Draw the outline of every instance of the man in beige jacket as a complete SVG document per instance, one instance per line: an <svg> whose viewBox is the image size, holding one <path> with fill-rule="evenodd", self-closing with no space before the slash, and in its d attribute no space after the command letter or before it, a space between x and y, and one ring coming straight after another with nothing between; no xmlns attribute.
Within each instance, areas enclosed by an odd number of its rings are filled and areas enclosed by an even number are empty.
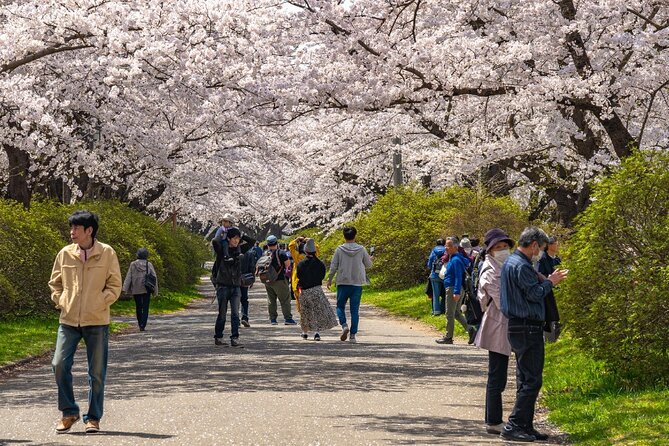
<svg viewBox="0 0 669 446"><path fill-rule="evenodd" d="M83 415L86 433L99 432L99 422L103 414L104 389L108 356L108 343L110 316L110 307L119 297L122 284L121 275L117 256L113 248L96 240L98 216L87 211L77 211L68 218L72 243L61 250L55 260L49 285L51 289L51 298L60 312L56 347L52 364L58 388L58 406L63 415L56 428L56 433L66 433L80 417L79 407L75 401L71 371L75 354L79 341L83 338L86 345L89 379L88 412Z"/></svg>

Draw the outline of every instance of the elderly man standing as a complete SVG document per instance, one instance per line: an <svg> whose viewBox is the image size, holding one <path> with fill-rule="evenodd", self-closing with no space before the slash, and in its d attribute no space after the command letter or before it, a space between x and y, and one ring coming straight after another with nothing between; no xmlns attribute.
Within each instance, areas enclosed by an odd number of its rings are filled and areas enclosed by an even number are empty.
<svg viewBox="0 0 669 446"><path fill-rule="evenodd" d="M502 268L500 284L500 300L502 313L508 318L508 339L516 359L517 388L516 399L512 412L500 435L507 440L531 442L537 440L545 440L549 437L533 428L533 421L536 401L541 387L544 362L544 348L543 329L545 313L545 299L555 286L567 276L567 270L556 270L543 282L533 267L533 262L537 262L549 240L545 232L537 227L528 227L521 233L517 249L505 262Z"/></svg>
<svg viewBox="0 0 669 446"><path fill-rule="evenodd" d="M461 312L459 303L461 298L462 288L466 271L470 264L469 258L461 253L458 248L459 245L457 237L448 237L445 243L445 249L448 256L448 261L443 281L444 286L446 290L446 332L444 337L436 340L437 344L453 344L454 322L456 318L458 321L469 334L469 344L473 343L476 332L475 328L468 326L467 321Z"/></svg>
<svg viewBox="0 0 669 446"><path fill-rule="evenodd" d="M60 312L56 346L52 363L58 389L58 405L62 418L55 429L58 434L67 433L80 418L80 411L75 399L73 390L72 369L75 353L81 339L85 341L89 374L88 411L83 416L86 433L98 432L103 413L104 391L108 358L108 344L110 317L110 307L118 298L121 292L122 280L117 256L113 248L96 240L98 225L98 216L88 211L76 211L69 217L71 244L63 248L56 257L49 283L51 298Z"/></svg>

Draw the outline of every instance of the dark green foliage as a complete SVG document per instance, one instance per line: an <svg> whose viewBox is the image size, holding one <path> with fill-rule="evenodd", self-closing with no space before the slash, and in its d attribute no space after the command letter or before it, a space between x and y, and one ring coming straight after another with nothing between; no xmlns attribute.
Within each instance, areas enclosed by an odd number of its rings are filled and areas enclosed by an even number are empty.
<svg viewBox="0 0 669 446"><path fill-rule="evenodd" d="M87 209L98 214L100 218L100 228L97 236L99 240L112 246L118 254L122 275L126 274L130 262L136 259L136 252L141 247L147 247L150 253L149 258L156 268L160 290L183 290L196 281L200 274L202 264L210 256L203 238L189 233L180 227L173 231L171 227L162 225L154 219L132 210L122 203L113 201L100 201L79 203L75 205L64 205L51 201L33 202L29 211L10 201L0 200L0 224L2 228L0 235L0 317L47 312L53 308L49 295L48 283L54 259L58 251L69 242L69 227L66 219L75 209Z"/></svg>
<svg viewBox="0 0 669 446"><path fill-rule="evenodd" d="M375 285L384 288L399 288L411 286L424 282L429 275L426 266L427 258L437 238L454 235L460 236L465 233L482 239L485 232L493 227L500 227L512 234L520 234L523 227L527 225L527 216L508 198L494 198L481 191L458 187L452 187L442 191L430 192L421 188L404 187L390 190L371 209L352 223L358 229L358 242L368 247L376 247L373 272ZM344 241L340 229L320 243L324 259L329 260L335 247Z"/></svg>
<svg viewBox="0 0 669 446"><path fill-rule="evenodd" d="M571 328L572 332L586 349L593 351L596 358L605 360L611 370L617 373L628 387L642 387L655 382L669 382L669 277L669 156L666 152L638 152L625 160L614 173L595 186L594 201L577 221L577 230L569 245L567 255L570 274L561 291L561 309Z"/></svg>

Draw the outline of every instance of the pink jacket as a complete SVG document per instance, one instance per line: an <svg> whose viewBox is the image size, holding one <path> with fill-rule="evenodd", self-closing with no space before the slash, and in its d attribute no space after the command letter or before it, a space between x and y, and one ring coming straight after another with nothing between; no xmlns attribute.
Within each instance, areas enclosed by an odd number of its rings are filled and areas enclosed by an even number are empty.
<svg viewBox="0 0 669 446"><path fill-rule="evenodd" d="M480 269L483 273L479 279L478 298L482 307L485 312L475 340L475 346L507 356L511 355L511 347L509 343L507 335L508 327L508 320L501 311L500 294L500 278L502 266L488 255Z"/></svg>

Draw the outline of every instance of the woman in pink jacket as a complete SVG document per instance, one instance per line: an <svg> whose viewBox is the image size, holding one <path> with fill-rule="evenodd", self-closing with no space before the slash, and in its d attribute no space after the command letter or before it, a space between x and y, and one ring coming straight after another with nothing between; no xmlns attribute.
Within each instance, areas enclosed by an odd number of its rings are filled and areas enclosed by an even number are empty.
<svg viewBox="0 0 669 446"><path fill-rule="evenodd" d="M486 254L485 260L480 269L478 296L484 315L475 340L475 345L489 351L489 365L486 392L485 419L486 431L491 434L499 434L504 426L502 414L502 395L507 382L508 363L511 350L507 335L508 320L501 311L500 296L500 277L503 263L511 253L514 243L503 230L496 228L487 232L485 236Z"/></svg>

